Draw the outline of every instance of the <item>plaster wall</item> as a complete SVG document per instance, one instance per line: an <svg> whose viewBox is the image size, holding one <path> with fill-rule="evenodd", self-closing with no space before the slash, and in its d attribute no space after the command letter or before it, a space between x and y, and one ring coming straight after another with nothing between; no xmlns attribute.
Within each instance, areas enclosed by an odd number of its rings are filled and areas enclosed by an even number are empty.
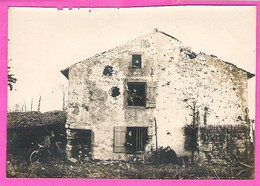
<svg viewBox="0 0 260 186"><path fill-rule="evenodd" d="M222 61L216 57L207 55L202 53L198 54L193 53L189 48L182 46L181 42L160 32L156 31L153 33L140 37L114 49L98 54L88 59L75 64L69 68L69 102L67 107L69 128L80 129L90 129L93 133L93 154L95 158L102 159L126 159L126 153L113 153L114 137L114 126L139 126L148 127L148 133L152 138L147 146L155 145L154 118L156 118L158 129L158 142L159 146L169 146L176 151L177 155L189 155L189 152L184 150L184 138L183 127L192 122L191 109L186 106L196 101L197 103L201 125L207 124L216 125L245 123L247 103L247 76L246 72L234 66ZM136 107L130 107L126 105L126 89L124 83L127 81L139 81L149 83L153 82L156 86L156 108ZM142 54L142 69L133 69L131 66L132 54ZM112 67L112 75L103 75L104 68L108 65ZM113 87L119 88L120 94L115 97L111 96ZM206 123L204 123L205 107L208 108Z"/></svg>

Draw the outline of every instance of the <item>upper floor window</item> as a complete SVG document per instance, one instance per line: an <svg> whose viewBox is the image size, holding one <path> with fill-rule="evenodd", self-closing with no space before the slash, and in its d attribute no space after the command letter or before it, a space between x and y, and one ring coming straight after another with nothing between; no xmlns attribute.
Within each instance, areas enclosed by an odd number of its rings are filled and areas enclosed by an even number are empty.
<svg viewBox="0 0 260 186"><path fill-rule="evenodd" d="M156 82L147 82L133 81L131 80L125 83L124 84L127 95L126 93L126 105L129 106L143 106L147 108L155 108L156 106Z"/></svg>
<svg viewBox="0 0 260 186"><path fill-rule="evenodd" d="M127 91L128 95L127 100L128 106L145 106L146 100L146 94L145 87L145 83L137 82L129 82L127 83L128 89Z"/></svg>
<svg viewBox="0 0 260 186"><path fill-rule="evenodd" d="M141 68L142 66L142 56L138 54L134 54L133 56L132 54L132 67L135 68Z"/></svg>

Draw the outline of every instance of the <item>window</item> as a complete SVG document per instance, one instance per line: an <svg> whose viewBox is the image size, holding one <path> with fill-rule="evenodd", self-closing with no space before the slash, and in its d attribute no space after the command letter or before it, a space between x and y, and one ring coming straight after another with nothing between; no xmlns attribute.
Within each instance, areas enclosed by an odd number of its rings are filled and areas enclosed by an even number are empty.
<svg viewBox="0 0 260 186"><path fill-rule="evenodd" d="M145 106L146 104L146 98L145 83L143 82L128 82L127 85L127 105L130 106Z"/></svg>
<svg viewBox="0 0 260 186"><path fill-rule="evenodd" d="M124 85L126 92L126 105L129 106L144 106L147 108L155 108L156 106L156 82L141 82L137 80L137 82L136 82L132 80L128 80L128 82L124 83Z"/></svg>
<svg viewBox="0 0 260 186"><path fill-rule="evenodd" d="M126 138L126 152L129 153L134 153L140 151L144 151L146 142L147 142L147 127L127 127Z"/></svg>
<svg viewBox="0 0 260 186"><path fill-rule="evenodd" d="M131 127L119 126L115 126L114 131L114 152L121 153L134 153L142 151L144 151L145 147L146 143L147 145L148 135L148 127Z"/></svg>
<svg viewBox="0 0 260 186"><path fill-rule="evenodd" d="M135 68L141 68L142 66L142 56L140 55L132 55L132 67Z"/></svg>

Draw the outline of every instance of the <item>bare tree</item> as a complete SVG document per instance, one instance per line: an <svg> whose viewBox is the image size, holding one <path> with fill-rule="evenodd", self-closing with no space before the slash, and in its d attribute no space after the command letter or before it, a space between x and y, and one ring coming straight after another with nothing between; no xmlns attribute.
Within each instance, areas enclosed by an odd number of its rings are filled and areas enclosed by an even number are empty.
<svg viewBox="0 0 260 186"><path fill-rule="evenodd" d="M38 113L40 111L41 101L41 95L40 95L38 103Z"/></svg>
<svg viewBox="0 0 260 186"><path fill-rule="evenodd" d="M33 109L33 97L31 100L31 112Z"/></svg>
<svg viewBox="0 0 260 186"><path fill-rule="evenodd" d="M26 106L26 102L24 98L23 103L23 111L26 112L27 110Z"/></svg>
<svg viewBox="0 0 260 186"><path fill-rule="evenodd" d="M192 115L192 122L190 126L192 133L192 135L191 133L193 139L192 140L192 157L191 162L193 165L194 161L194 154L198 149L198 129L200 120L199 116L199 112L198 108L201 107L197 105L197 101L194 100L191 104L188 103L188 99L184 99L184 101L187 105L187 108L190 108L192 112L190 115L191 117Z"/></svg>
<svg viewBox="0 0 260 186"><path fill-rule="evenodd" d="M62 92L62 108L64 112L66 108L66 98L67 86L63 84L60 84L60 88Z"/></svg>

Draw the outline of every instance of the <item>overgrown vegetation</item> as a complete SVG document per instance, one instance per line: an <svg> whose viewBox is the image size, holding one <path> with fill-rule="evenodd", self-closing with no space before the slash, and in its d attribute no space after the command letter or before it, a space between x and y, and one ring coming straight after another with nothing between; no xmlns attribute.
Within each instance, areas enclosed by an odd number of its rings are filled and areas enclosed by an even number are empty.
<svg viewBox="0 0 260 186"><path fill-rule="evenodd" d="M33 163L29 163L27 155L16 155L8 154L7 159L7 177L12 178L84 178L89 178L96 179L94 178L109 179L205 179L203 180L212 179L254 179L254 167L250 165L239 163L235 165L201 165L197 164L191 165L175 165L171 164L151 165L147 165L140 162L111 161L89 161L85 163L71 163L64 159L51 159L45 163L41 163L37 162Z"/></svg>
<svg viewBox="0 0 260 186"><path fill-rule="evenodd" d="M30 127L34 126L51 125L65 125L67 116L66 112L60 111L55 111L40 113L42 112L33 111L31 112L11 112L7 113L7 120L8 128Z"/></svg>

